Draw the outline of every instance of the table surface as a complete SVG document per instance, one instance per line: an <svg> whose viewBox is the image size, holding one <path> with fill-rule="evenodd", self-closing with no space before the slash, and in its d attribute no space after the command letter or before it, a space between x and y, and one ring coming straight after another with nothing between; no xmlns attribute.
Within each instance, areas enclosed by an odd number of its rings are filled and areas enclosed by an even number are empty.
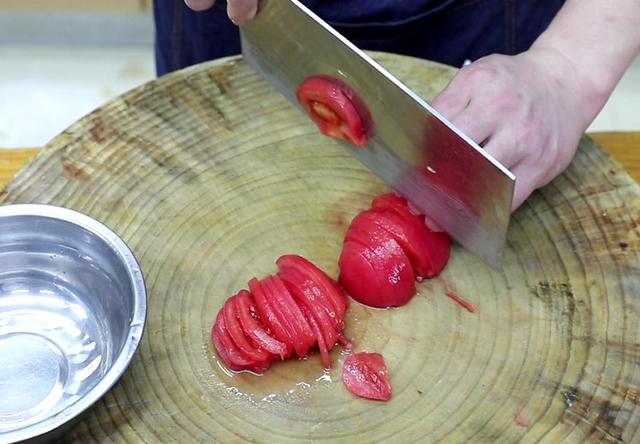
<svg viewBox="0 0 640 444"><path fill-rule="evenodd" d="M631 131L627 132L605 132L591 133L588 135L597 141L605 150L625 168L636 182L640 182L640 131ZM30 161L38 152L40 148L16 148L12 149L0 149L0 189L2 189L20 169Z"/></svg>

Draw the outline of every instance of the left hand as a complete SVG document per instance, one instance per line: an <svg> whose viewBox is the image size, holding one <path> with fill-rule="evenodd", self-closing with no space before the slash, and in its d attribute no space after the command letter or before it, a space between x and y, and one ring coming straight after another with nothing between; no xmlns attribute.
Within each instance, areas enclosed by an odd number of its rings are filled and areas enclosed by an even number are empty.
<svg viewBox="0 0 640 444"><path fill-rule="evenodd" d="M432 102L433 106L449 120L516 175L515 193L512 206L515 211L535 189L547 184L567 167L575 154L580 139L589 123L589 118L581 108L580 98L585 95L572 74L572 65L562 54L550 49L533 49L515 56L493 55L478 60L462 68L443 91Z"/></svg>

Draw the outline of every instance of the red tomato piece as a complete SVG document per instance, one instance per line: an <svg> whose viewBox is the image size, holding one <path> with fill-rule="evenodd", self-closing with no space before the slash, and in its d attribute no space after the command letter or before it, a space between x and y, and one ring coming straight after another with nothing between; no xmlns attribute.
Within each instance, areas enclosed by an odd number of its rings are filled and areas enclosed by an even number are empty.
<svg viewBox="0 0 640 444"><path fill-rule="evenodd" d="M270 355L266 352L250 343L250 341L246 336L238 319L236 311L235 297L230 297L225 303L223 307L222 312L226 329L229 335L240 352L242 354L247 358L255 361L266 362L270 359Z"/></svg>
<svg viewBox="0 0 640 444"><path fill-rule="evenodd" d="M315 343L315 336L306 318L279 277L275 276L269 276L262 281L264 286L267 290L271 300L275 309L280 311L283 322L290 330L294 339L294 348L298 357L305 357L308 351Z"/></svg>
<svg viewBox="0 0 640 444"><path fill-rule="evenodd" d="M329 353L329 348L325 341L322 333L312 314L309 311L306 306L300 307L307 317L316 336L317 340L318 347L321 357L321 361L325 369L331 369L331 361Z"/></svg>
<svg viewBox="0 0 640 444"><path fill-rule="evenodd" d="M363 230L353 225L347 231L345 247L339 261L341 273L340 280L345 288L354 299L364 304L380 308L405 305L416 292L415 281L415 275L409 259L400 246L389 233L372 224ZM355 269L349 270L360 261L366 262L356 267L360 270L356 275ZM356 244L349 249L345 248L348 241ZM369 270L372 275L368 276L358 274ZM367 262L371 268L367 268Z"/></svg>
<svg viewBox="0 0 640 444"><path fill-rule="evenodd" d="M359 147L365 146L372 131L372 125L370 112L362 100L352 88L341 80L325 75L310 76L300 84L297 90L297 99L311 119L315 122L322 134L350 142Z"/></svg>
<svg viewBox="0 0 640 444"><path fill-rule="evenodd" d="M278 274L291 294L297 302L308 309L310 315L314 318L323 334L325 342L329 348L333 347L337 339L336 330L340 328L337 319L330 317L330 314L333 310L330 302L316 284L301 273L297 269L289 267L285 267L280 269Z"/></svg>
<svg viewBox="0 0 640 444"><path fill-rule="evenodd" d="M316 284L328 298L333 306L336 319L340 320L340 325L343 325L343 320L348 302L346 296L338 284L312 263L303 257L296 255L283 255L275 263L280 267L291 267L297 269Z"/></svg>
<svg viewBox="0 0 640 444"><path fill-rule="evenodd" d="M220 311L217 316L216 321L212 329L212 339L217 352L226 367L235 371L249 370L258 373L263 373L268 367L268 362L262 362L249 359L243 356L236 346L229 335L224 322L224 318Z"/></svg>
<svg viewBox="0 0 640 444"><path fill-rule="evenodd" d="M392 392L389 374L382 355L375 353L360 352L349 355L344 361L343 370L343 380L348 390L360 397L369 399L386 401L392 397Z"/></svg>
<svg viewBox="0 0 640 444"><path fill-rule="evenodd" d="M236 311L245 334L250 337L253 341L266 351L283 359L287 356L287 346L282 342L276 339L261 325L253 299L250 293L245 290L241 290L234 298L234 302L236 307Z"/></svg>
<svg viewBox="0 0 640 444"><path fill-rule="evenodd" d="M417 278L431 278L438 274L447 262L449 254L449 236L445 233L435 233L430 231L420 217L402 218L395 211L385 208L373 208L359 214L352 223L352 227L362 225L369 227L373 224L391 235L400 245L409 258Z"/></svg>
<svg viewBox="0 0 640 444"><path fill-rule="evenodd" d="M434 232L425 225L424 216L417 214L410 209L406 199L395 194L390 193L378 197L372 201L372 208L393 212L405 222L404 228L411 231L405 232L408 236L405 242L398 240L412 260L418 276L426 278L434 277L440 273L448 261L450 250L450 239L448 234L444 232Z"/></svg>
<svg viewBox="0 0 640 444"><path fill-rule="evenodd" d="M262 321L271 331L277 339L285 344L287 348L286 358L292 355L291 354L295 340L293 333L289 327L285 324L281 318L282 316L273 306L262 283L254 277L249 282L249 287L255 301L256 307Z"/></svg>

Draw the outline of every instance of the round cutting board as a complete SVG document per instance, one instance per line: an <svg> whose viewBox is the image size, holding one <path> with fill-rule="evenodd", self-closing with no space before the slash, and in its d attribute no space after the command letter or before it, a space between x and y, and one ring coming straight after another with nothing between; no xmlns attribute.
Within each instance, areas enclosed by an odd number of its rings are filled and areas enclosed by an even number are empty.
<svg viewBox="0 0 640 444"><path fill-rule="evenodd" d="M281 254L294 253L307 257L335 277L343 235L352 217L388 188L331 140L320 135L308 119L265 83L237 57L196 66L146 84L101 107L56 137L0 196L4 203L32 202L56 204L82 211L106 223L125 239L142 265L149 294L148 322L140 349L125 376L69 433L67 439L85 443L94 441L255 442L458 442L582 442L589 441L638 442L640 418L639 257L640 189L616 163L585 137L569 171L535 195L512 217L503 273L496 273L457 245L442 276L419 284L419 293L405 308L374 310L352 303L347 318L347 333L359 350L382 352L389 367L394 393L390 402L366 401L348 393L340 380L344 353L338 347L332 352L333 370L324 373L318 357L275 364L265 376L227 374L218 364L210 339L210 327L224 300L246 285L248 279L277 271L274 262ZM445 86L455 70L440 65L394 55L376 54L378 60L427 100ZM449 289L474 304L478 311L470 313L444 295Z"/></svg>

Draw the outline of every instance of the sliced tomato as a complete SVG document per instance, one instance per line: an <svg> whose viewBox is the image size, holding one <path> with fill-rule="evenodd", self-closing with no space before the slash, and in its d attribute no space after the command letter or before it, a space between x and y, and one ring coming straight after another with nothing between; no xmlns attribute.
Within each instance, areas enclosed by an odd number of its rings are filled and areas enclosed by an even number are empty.
<svg viewBox="0 0 640 444"><path fill-rule="evenodd" d="M323 334L327 347L332 348L337 339L336 330L340 328L340 322L336 319L334 310L331 303L317 285L310 279L305 276L297 269L290 267L285 267L280 269L278 274L293 297L301 306L305 306L318 325ZM329 316L333 311L334 317Z"/></svg>
<svg viewBox="0 0 640 444"><path fill-rule="evenodd" d="M331 361L329 353L329 349L330 349L324 339L323 334L320 329L313 316L310 312L306 306L301 306L302 310L307 317L316 336L318 347L321 357L321 361L325 369L331 369Z"/></svg>
<svg viewBox="0 0 640 444"><path fill-rule="evenodd" d="M340 258L341 273L345 269L353 265L353 261L364 260L370 264L374 275L369 279L359 278L366 281L364 285L365 292L355 293L343 279L345 275L341 274L341 281L352 297L362 303L380 308L405 305L416 292L415 275L410 260L395 239L384 230L372 224L366 231L352 225L347 231L346 240L359 244L364 248L357 249L358 254L351 258L347 256ZM349 283L358 278L357 275L349 279Z"/></svg>
<svg viewBox="0 0 640 444"><path fill-rule="evenodd" d="M388 232L400 245L409 258L418 278L432 278L440 272L448 260L450 245L449 236L445 233L435 233L430 231L420 217L404 218L399 216L396 212L386 208L373 208L359 214L353 221L351 225L369 229L372 224Z"/></svg>
<svg viewBox="0 0 640 444"><path fill-rule="evenodd" d="M311 119L315 122L322 134L350 142L359 147L365 146L372 131L372 122L370 112L358 94L348 85L342 81L330 76L322 75L307 77L297 88L297 96L298 100Z"/></svg>
<svg viewBox="0 0 640 444"><path fill-rule="evenodd" d="M283 255L275 263L280 267L290 267L298 269L302 273L316 283L318 286L331 302L335 312L335 317L342 323L348 302L346 296L336 281L332 279L310 261L298 255Z"/></svg>
<svg viewBox="0 0 640 444"><path fill-rule="evenodd" d="M343 380L348 390L360 397L369 399L386 401L392 397L392 392L389 374L382 355L375 353L360 352L349 355L345 360L343 366Z"/></svg>
<svg viewBox="0 0 640 444"><path fill-rule="evenodd" d="M270 354L251 343L249 338L246 336L237 316L235 301L235 296L228 299L223 306L222 313L227 332L240 352L247 358L259 362L267 362L270 358Z"/></svg>
<svg viewBox="0 0 640 444"><path fill-rule="evenodd" d="M380 210L386 210L395 214L405 222L404 227L407 237L403 241L399 236L397 239L412 260L417 275L426 278L434 277L440 273L448 261L451 247L449 234L442 232L436 232L427 227L423 216L412 211L406 199L395 194L390 193L378 197L372 201L372 208ZM402 227L397 218L389 215L387 217L395 227Z"/></svg>
<svg viewBox="0 0 640 444"><path fill-rule="evenodd" d="M252 296L247 290L241 290L234 298L234 302L236 307L236 311L245 334L251 338L258 345L266 351L283 359L287 356L287 346L282 342L273 337L260 322Z"/></svg>
<svg viewBox="0 0 640 444"><path fill-rule="evenodd" d="M285 344L287 348L286 358L291 356L295 339L291 330L282 320L282 316L273 306L261 281L253 277L249 282L249 287L255 301L256 307L262 321L271 331L277 339Z"/></svg>
<svg viewBox="0 0 640 444"><path fill-rule="evenodd" d="M268 367L268 363L254 360L246 358L238 349L229 335L224 322L224 318L221 311L217 315L216 320L212 329L212 339L218 355L222 360L224 365L230 369L236 371L249 370L258 373L263 373Z"/></svg>
<svg viewBox="0 0 640 444"><path fill-rule="evenodd" d="M308 351L315 343L315 336L306 318L293 298L278 276L268 276L263 282L267 290L270 294L273 305L281 313L284 324L290 328L294 339L294 348L298 357L305 357Z"/></svg>

